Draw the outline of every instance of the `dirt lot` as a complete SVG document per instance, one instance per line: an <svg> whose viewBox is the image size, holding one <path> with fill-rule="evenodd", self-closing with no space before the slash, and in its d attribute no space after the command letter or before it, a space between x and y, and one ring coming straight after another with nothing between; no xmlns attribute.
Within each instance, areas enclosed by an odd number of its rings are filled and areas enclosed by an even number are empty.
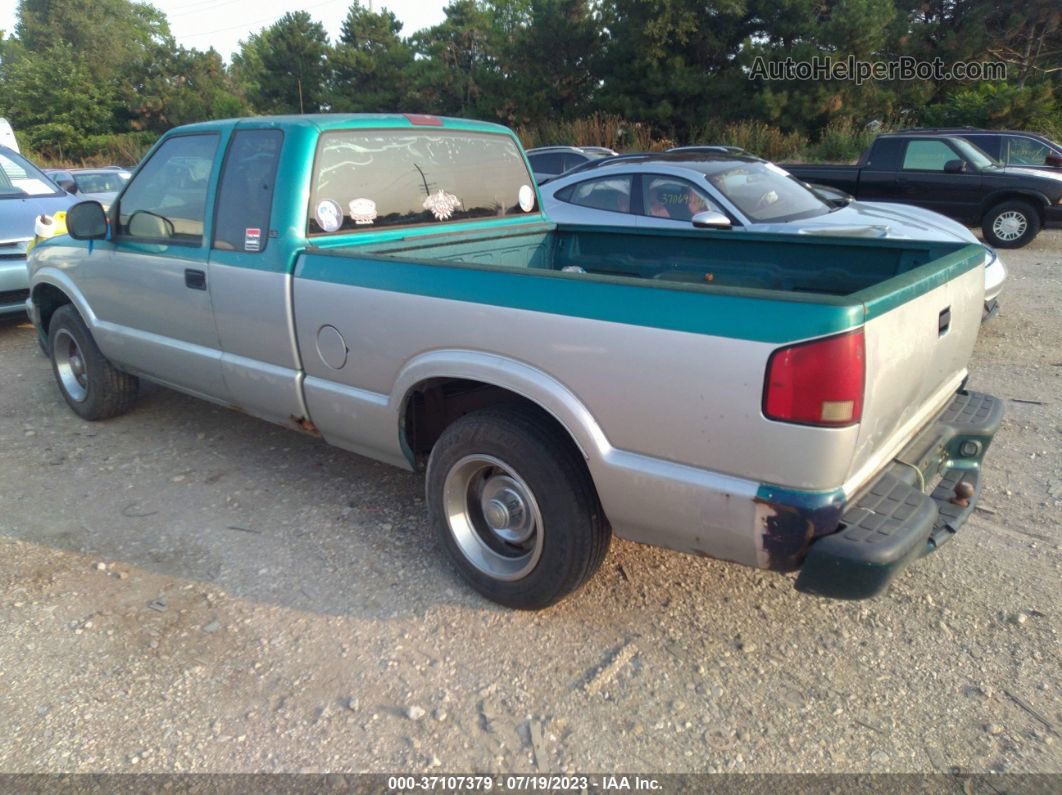
<svg viewBox="0 0 1062 795"><path fill-rule="evenodd" d="M1004 253L1011 273L1001 314L984 327L971 368L971 386L1007 398L1007 417L989 457L983 507L943 551L917 563L883 598L848 604L798 595L787 577L617 541L596 580L573 598L540 614L513 613L486 603L463 587L433 543L424 516L421 478L332 449L313 440L166 390L147 386L136 411L112 422L85 424L64 406L28 325L0 323L0 450L0 730L1 771L757 771L1062 771L1062 671L1059 666L1062 468L1062 234L1055 230L1021 251Z"/></svg>

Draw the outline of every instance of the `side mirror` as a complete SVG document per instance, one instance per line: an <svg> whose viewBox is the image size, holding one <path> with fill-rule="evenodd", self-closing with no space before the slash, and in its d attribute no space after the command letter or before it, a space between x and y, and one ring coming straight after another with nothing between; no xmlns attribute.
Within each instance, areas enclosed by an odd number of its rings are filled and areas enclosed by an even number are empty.
<svg viewBox="0 0 1062 795"><path fill-rule="evenodd" d="M1048 154L1045 158L1045 165L1053 167L1062 167L1062 155L1052 154Z"/></svg>
<svg viewBox="0 0 1062 795"><path fill-rule="evenodd" d="M953 174L957 173L961 173L965 171L965 162L959 158L947 161L944 165L944 172Z"/></svg>
<svg viewBox="0 0 1062 795"><path fill-rule="evenodd" d="M707 211L696 214L692 217L691 222L695 228L710 229L728 230L732 228L731 220L727 216L715 211Z"/></svg>
<svg viewBox="0 0 1062 795"><path fill-rule="evenodd" d="M106 239L108 230L108 221L102 206L98 201L91 200L77 203L67 211L66 226L71 237L78 240L99 240Z"/></svg>

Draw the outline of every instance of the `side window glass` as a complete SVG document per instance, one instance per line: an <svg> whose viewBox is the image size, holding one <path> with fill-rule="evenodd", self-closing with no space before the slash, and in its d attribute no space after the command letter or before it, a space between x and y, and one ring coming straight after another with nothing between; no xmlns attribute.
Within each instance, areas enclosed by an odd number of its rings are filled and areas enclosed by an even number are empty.
<svg viewBox="0 0 1062 795"><path fill-rule="evenodd" d="M902 166L903 170L922 170L943 172L948 161L959 159L959 155L944 142L935 140L913 140L908 143Z"/></svg>
<svg viewBox="0 0 1062 795"><path fill-rule="evenodd" d="M126 237L198 246L202 241L207 196L218 138L217 134L175 136L163 143L130 183L120 202L118 220L118 234Z"/></svg>
<svg viewBox="0 0 1062 795"><path fill-rule="evenodd" d="M533 155L529 158L533 170L539 173L550 174L560 174L563 170L563 154L559 153L545 153Z"/></svg>
<svg viewBox="0 0 1062 795"><path fill-rule="evenodd" d="M993 158L1000 159L1001 136L992 135L973 135L969 136L964 136L965 140L974 145Z"/></svg>
<svg viewBox="0 0 1062 795"><path fill-rule="evenodd" d="M643 207L646 215L680 221L690 221L695 214L707 211L723 212L704 192L685 180L667 176L646 176L642 179L643 191Z"/></svg>
<svg viewBox="0 0 1062 795"><path fill-rule="evenodd" d="M569 153L564 156L563 163L563 171L567 171L580 165L581 165L589 160L589 158L581 154Z"/></svg>
<svg viewBox="0 0 1062 795"><path fill-rule="evenodd" d="M593 209L622 213L630 212L630 203L632 179L630 176L596 179L582 182L568 189L570 193L562 199L573 204Z"/></svg>
<svg viewBox="0 0 1062 795"><path fill-rule="evenodd" d="M1018 137L1010 139L1008 155L1006 162L1011 165L1043 166L1050 151L1047 146L1028 138Z"/></svg>
<svg viewBox="0 0 1062 795"><path fill-rule="evenodd" d="M234 134L222 169L217 201L213 248L221 250L259 252L264 250L268 241L271 206L274 193L276 172L284 134L279 130L240 130Z"/></svg>

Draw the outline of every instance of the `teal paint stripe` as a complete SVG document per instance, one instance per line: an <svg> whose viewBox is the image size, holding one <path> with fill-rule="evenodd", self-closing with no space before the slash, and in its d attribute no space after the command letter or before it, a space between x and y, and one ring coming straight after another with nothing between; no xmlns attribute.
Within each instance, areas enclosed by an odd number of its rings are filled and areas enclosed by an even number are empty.
<svg viewBox="0 0 1062 795"><path fill-rule="evenodd" d="M886 282L854 294L849 298L862 301L866 308L866 321L877 317L943 285L975 267L982 267L985 255L984 249L981 245L970 244L931 262L894 277Z"/></svg>
<svg viewBox="0 0 1062 795"><path fill-rule="evenodd" d="M808 491L786 488L769 484L761 484L758 488L756 498L761 501L786 505L802 510L811 511L819 510L824 508L842 506L846 501L845 495L842 489L838 489L827 491Z"/></svg>
<svg viewBox="0 0 1062 795"><path fill-rule="evenodd" d="M399 260L360 257L348 250L342 253L307 252L296 271L296 278L374 289L670 330L771 343L783 343L845 331L863 323L863 307L786 300L771 297L753 298L725 292L725 288L701 288L640 281L635 285L622 284L609 278L532 269L518 269L452 264L422 264Z"/></svg>

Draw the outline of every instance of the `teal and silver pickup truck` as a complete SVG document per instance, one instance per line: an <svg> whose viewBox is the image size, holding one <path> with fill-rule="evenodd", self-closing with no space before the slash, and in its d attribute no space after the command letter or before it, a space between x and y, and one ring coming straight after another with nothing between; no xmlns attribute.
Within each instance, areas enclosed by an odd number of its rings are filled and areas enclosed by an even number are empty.
<svg viewBox="0 0 1062 795"><path fill-rule="evenodd" d="M966 243L719 232L706 217L676 230L563 226L546 218L524 154L512 131L493 124L417 115L325 115L217 121L177 128L160 139L107 213L94 201L70 208L67 235L39 244L32 253L30 312L66 403L85 420L102 420L132 409L141 377L322 438L330 444L410 470L425 470L429 520L460 574L484 596L515 608L541 608L588 581L606 554L612 536L798 575L796 588L830 597L861 598L880 593L898 570L955 535L978 499L983 457L1001 421L1001 401L963 388L981 317L986 250Z"/></svg>

